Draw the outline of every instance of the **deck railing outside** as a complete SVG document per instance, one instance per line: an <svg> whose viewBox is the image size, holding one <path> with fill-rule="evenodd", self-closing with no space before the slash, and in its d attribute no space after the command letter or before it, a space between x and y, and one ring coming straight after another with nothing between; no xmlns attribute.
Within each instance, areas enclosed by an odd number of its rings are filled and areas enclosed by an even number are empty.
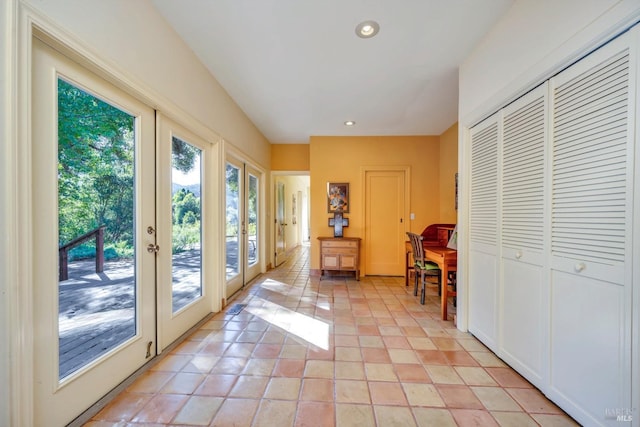
<svg viewBox="0 0 640 427"><path fill-rule="evenodd" d="M99 227L86 233L67 243L59 248L59 281L63 281L68 280L68 252L75 247L95 237L96 241L96 273L102 273L104 270L104 225Z"/></svg>

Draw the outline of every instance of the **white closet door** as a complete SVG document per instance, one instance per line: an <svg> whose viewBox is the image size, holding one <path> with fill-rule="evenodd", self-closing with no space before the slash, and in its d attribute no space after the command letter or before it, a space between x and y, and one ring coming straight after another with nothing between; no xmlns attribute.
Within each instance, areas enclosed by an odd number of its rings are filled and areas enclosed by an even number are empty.
<svg viewBox="0 0 640 427"><path fill-rule="evenodd" d="M469 330L487 346L497 352L498 278L497 258L498 254L498 214L499 210L498 183L498 137L499 133L498 114L482 122L471 129L471 175L470 214L469 281Z"/></svg>
<svg viewBox="0 0 640 427"><path fill-rule="evenodd" d="M610 422L608 411L618 408L631 408L631 265L633 149L633 117L635 70L630 67L629 38L622 36L585 58L551 80L553 99L553 154L551 210L551 349L550 396L583 425L604 425Z"/></svg>
<svg viewBox="0 0 640 427"><path fill-rule="evenodd" d="M502 287L500 356L538 387L543 388L545 351L547 347L548 303L546 280L543 271L546 245L545 238L545 149L547 141L547 99L548 87L546 83L503 109L502 174L501 186L502 202L501 242L502 250Z"/></svg>

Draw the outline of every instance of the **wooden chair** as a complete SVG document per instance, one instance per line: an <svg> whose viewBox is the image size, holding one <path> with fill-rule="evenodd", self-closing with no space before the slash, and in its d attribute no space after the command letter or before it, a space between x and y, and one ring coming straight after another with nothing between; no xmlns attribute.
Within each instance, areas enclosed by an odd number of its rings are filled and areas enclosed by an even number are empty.
<svg viewBox="0 0 640 427"><path fill-rule="evenodd" d="M446 246L446 244L441 241L439 233L441 228L445 228L454 229L456 224L437 223L427 226L420 234L423 238L422 242L423 246ZM406 250L405 257L405 286L409 286L409 277L413 270L413 263L410 262L411 254L410 241L409 246Z"/></svg>
<svg viewBox="0 0 640 427"><path fill-rule="evenodd" d="M420 280L421 288L420 303L425 304L426 284L427 277L436 277L440 294L441 288L441 271L436 264L426 260L424 249L422 244L423 236L408 231L407 234L411 243L413 259L414 273L414 296L417 296L418 290L418 280ZM420 274L420 279L418 279L418 271Z"/></svg>

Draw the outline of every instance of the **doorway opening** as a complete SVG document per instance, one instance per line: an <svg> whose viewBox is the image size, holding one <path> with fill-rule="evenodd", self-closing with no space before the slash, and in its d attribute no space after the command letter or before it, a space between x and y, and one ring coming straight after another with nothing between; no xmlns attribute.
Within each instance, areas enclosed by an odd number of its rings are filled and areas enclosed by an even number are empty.
<svg viewBox="0 0 640 427"><path fill-rule="evenodd" d="M310 227L310 177L308 173L302 172L274 172L271 179L274 184L274 226L273 231L274 253L274 266L278 266L286 261L288 251L302 244L309 244L311 232Z"/></svg>

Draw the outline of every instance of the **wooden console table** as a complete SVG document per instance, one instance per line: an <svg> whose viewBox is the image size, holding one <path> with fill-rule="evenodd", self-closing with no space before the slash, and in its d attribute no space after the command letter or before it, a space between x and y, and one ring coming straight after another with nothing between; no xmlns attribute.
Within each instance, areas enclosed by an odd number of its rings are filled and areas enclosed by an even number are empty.
<svg viewBox="0 0 640 427"><path fill-rule="evenodd" d="M360 263L359 256L361 239L350 237L318 237L320 244L320 258L321 278L324 274L325 270L332 271L354 271L356 280L359 280L360 275L360 271L359 267Z"/></svg>

